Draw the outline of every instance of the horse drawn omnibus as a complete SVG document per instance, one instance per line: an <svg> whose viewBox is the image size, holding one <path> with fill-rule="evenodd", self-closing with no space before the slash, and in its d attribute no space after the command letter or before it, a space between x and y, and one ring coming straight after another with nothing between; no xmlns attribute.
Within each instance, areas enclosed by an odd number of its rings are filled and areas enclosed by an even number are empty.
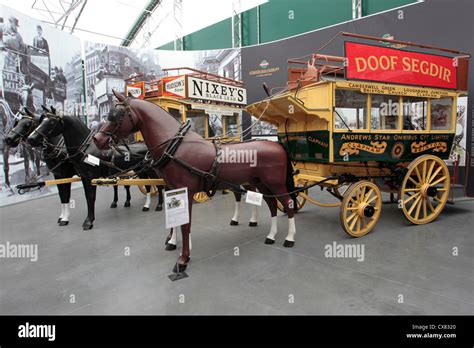
<svg viewBox="0 0 474 348"><path fill-rule="evenodd" d="M338 33L352 39L345 41L345 58L315 53L311 55L309 61L289 60L287 89L272 95L266 87L269 97L248 106L246 110L261 120L274 124L278 129L278 140L286 147L293 164L295 186L319 185L338 199L335 204L324 204L311 197L307 189L302 189L298 197L298 209L307 201L318 205L340 207L340 222L345 232L354 237L361 237L373 229L381 214L383 192L398 196L398 203L405 217L413 224L425 224L434 220L442 211L448 198L450 186L450 173L444 160L448 159L455 134L457 105L457 97L466 95L469 55L458 51L417 44L348 33ZM436 51L444 54L424 53L427 51ZM408 46L417 50L400 49ZM377 41L367 45L367 41Z"/></svg>
<svg viewBox="0 0 474 348"><path fill-rule="evenodd" d="M149 101L159 105L176 119L183 123L191 119L191 129L206 139L211 140L217 140L224 143L230 141L239 141L241 137L240 128L243 108L246 104L246 91L242 82L214 74L186 67L163 69L165 76L149 82L141 81L136 82L133 77L127 81L126 93ZM195 195L194 200L198 202L203 202L209 199L206 193L202 192ZM135 136L135 140L139 141L144 140L139 132ZM143 186L138 186L143 193L146 192Z"/></svg>

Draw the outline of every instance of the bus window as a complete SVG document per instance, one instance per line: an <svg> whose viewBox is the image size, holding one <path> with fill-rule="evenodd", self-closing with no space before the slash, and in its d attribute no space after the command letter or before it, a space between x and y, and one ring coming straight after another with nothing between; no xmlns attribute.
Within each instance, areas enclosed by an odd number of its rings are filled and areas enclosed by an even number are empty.
<svg viewBox="0 0 474 348"><path fill-rule="evenodd" d="M371 125L372 129L379 130L395 130L399 129L399 96L381 95L371 95Z"/></svg>
<svg viewBox="0 0 474 348"><path fill-rule="evenodd" d="M238 117L239 117L237 113L232 114L234 115L228 116L224 116L226 121L226 136L233 137L238 136Z"/></svg>
<svg viewBox="0 0 474 348"><path fill-rule="evenodd" d="M335 102L335 129L347 129L348 126L351 129L367 129L367 95L359 92L350 90L336 89Z"/></svg>
<svg viewBox="0 0 474 348"><path fill-rule="evenodd" d="M431 130L446 130L451 129L452 110L453 104L453 99L450 97L443 97L445 98L434 99L436 98L430 99L431 117Z"/></svg>
<svg viewBox="0 0 474 348"><path fill-rule="evenodd" d="M188 110L187 115L187 119L189 119L191 123L191 130L192 130L203 137L205 137L206 116L207 115L203 112L189 112Z"/></svg>
<svg viewBox="0 0 474 348"><path fill-rule="evenodd" d="M221 136L223 133L222 115L216 114L210 114L208 118L208 132L209 132L208 136L210 137Z"/></svg>
<svg viewBox="0 0 474 348"><path fill-rule="evenodd" d="M415 97L409 96L404 96L403 99L403 108L402 112L403 118L403 130L426 130L427 108L427 102L426 98Z"/></svg>
<svg viewBox="0 0 474 348"><path fill-rule="evenodd" d="M173 108L168 108L168 113L172 115L177 121L181 123L182 122L182 118L180 110Z"/></svg>

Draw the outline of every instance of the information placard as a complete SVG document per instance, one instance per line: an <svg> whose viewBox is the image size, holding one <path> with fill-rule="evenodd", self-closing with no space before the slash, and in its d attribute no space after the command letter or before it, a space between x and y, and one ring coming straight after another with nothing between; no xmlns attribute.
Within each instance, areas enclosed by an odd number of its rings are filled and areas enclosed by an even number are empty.
<svg viewBox="0 0 474 348"><path fill-rule="evenodd" d="M188 191L187 187L178 189L165 191L165 205L166 227L167 229L183 225L189 223L188 195Z"/></svg>

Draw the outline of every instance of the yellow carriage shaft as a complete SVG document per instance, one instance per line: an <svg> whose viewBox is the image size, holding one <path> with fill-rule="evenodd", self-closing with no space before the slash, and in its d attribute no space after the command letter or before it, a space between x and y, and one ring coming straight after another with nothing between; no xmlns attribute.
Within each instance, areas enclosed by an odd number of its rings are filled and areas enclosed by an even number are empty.
<svg viewBox="0 0 474 348"><path fill-rule="evenodd" d="M138 186L147 185L166 186L164 179L131 179L109 178L101 178L99 179L93 179L92 182L93 185L102 186Z"/></svg>
<svg viewBox="0 0 474 348"><path fill-rule="evenodd" d="M44 185L42 186L50 186L64 184L76 182L82 181L80 177L70 177L72 178L56 179L52 180L48 180L44 181Z"/></svg>

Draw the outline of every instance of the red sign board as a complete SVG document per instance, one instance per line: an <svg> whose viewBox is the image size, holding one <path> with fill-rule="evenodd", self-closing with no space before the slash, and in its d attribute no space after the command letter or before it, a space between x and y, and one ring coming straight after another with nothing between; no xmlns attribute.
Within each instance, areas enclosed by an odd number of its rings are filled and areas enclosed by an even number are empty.
<svg viewBox="0 0 474 348"><path fill-rule="evenodd" d="M364 80L430 87L456 89L457 85L457 74L454 58L436 55L407 51L397 49L350 42L345 42L346 70L346 78Z"/></svg>
<svg viewBox="0 0 474 348"><path fill-rule="evenodd" d="M162 80L162 96L168 96L180 98L186 98L186 75L177 75L179 76L164 77Z"/></svg>
<svg viewBox="0 0 474 348"><path fill-rule="evenodd" d="M133 83L126 85L125 91L127 96L128 95L131 94L133 97L141 99L144 99L145 93L145 83L143 82L136 82L138 83Z"/></svg>

